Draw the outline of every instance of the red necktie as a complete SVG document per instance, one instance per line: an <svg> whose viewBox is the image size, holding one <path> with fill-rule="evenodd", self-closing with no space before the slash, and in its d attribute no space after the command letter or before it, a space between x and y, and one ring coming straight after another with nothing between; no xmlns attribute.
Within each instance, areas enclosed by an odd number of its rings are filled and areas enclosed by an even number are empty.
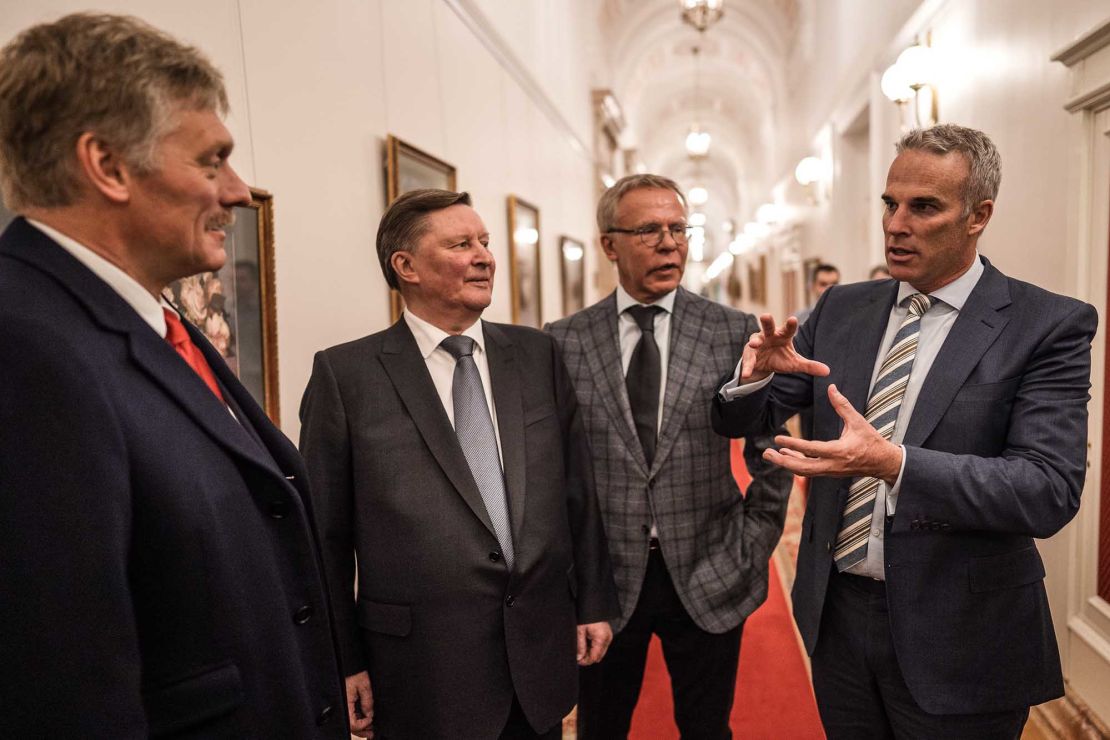
<svg viewBox="0 0 1110 740"><path fill-rule="evenodd" d="M213 372L201 352L191 340L186 329L176 312L169 309L163 308L167 326L166 340L174 349L200 377L222 403L223 398Z"/></svg>

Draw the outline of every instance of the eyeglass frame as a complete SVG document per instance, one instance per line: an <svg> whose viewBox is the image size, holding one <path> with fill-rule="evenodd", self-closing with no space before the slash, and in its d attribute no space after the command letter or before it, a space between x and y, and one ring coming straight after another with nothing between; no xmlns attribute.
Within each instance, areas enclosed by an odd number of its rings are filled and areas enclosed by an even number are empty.
<svg viewBox="0 0 1110 740"><path fill-rule="evenodd" d="M642 244L646 247L653 249L659 247L665 240L664 233L668 233L676 245L682 246L688 242L694 227L689 224L684 224L680 229L676 229L677 224L649 224L635 229L610 228L606 230L606 234L616 233L634 235L638 235ZM647 237L653 234L657 235L657 240L649 243Z"/></svg>

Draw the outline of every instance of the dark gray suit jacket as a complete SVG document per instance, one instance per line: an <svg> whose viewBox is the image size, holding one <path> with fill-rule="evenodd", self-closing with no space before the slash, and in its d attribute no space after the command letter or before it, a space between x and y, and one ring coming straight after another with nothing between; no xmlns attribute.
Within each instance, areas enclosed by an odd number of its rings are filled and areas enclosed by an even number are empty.
<svg viewBox="0 0 1110 740"><path fill-rule="evenodd" d="M884 550L891 629L900 666L914 699L928 712L942 714L992 712L1030 706L1064 694L1059 657L1043 581L1045 572L1033 539L1052 536L1076 514L1085 473L1090 348L1098 317L1089 305L1004 276L984 259L986 270L958 316L923 385L905 436L906 460L895 517L888 518ZM794 340L799 353L826 363L832 370L827 378L779 374L765 390L715 407L714 425L722 434L740 434L769 426L800 409L813 406L815 439L837 439L843 426L825 395L833 382L857 409L864 409L872 371L898 288L894 280L830 287ZM809 652L817 645L827 584L833 567L831 552L850 479L815 478L805 516L793 598L795 618Z"/></svg>
<svg viewBox="0 0 1110 740"><path fill-rule="evenodd" d="M758 327L752 316L704 299L679 287L671 320L667 383L656 455L649 468L634 426L622 369L615 294L548 327L561 349L575 386L593 451L599 498L623 609L617 628L623 628L636 606L647 564L650 524L654 515L663 556L675 588L688 614L704 630L718 634L734 627L766 599L769 557L782 532L792 475L763 461L760 454L771 442L770 434L749 438L744 456L754 480L743 497L731 472L729 442L714 433L710 423L711 402L725 375L732 374L746 340Z"/></svg>
<svg viewBox="0 0 1110 740"><path fill-rule="evenodd" d="M202 335L190 327L239 423L176 352L112 289L45 234L18 218L0 238L0 622L0 737L179 738L348 737L342 685L312 521L305 469L292 443L275 428Z"/></svg>
<svg viewBox="0 0 1110 740"><path fill-rule="evenodd" d="M482 500L459 443L408 324L403 319L383 332L318 353L303 403L301 445L314 485L328 574L336 584L334 604L344 662L349 674L368 668L373 688L376 735L384 738L497 737L505 724L514 692L534 728L548 729L569 712L576 698L575 625L615 618L617 605L586 444L569 378L551 338L533 329L483 322L509 502L515 557L512 573L507 569ZM351 594L357 552L357 599Z"/></svg>

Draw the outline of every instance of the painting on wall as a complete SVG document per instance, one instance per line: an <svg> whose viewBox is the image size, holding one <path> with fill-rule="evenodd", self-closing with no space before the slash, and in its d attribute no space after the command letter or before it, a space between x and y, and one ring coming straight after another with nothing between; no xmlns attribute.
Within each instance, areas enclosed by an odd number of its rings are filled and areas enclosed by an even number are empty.
<svg viewBox="0 0 1110 740"><path fill-rule="evenodd" d="M422 188L434 188L455 191L457 187L456 179L457 172L454 166L427 153L411 145L392 135L387 135L385 143L386 208L403 193ZM403 308L403 301L398 291L390 289L390 310L392 323L399 319Z"/></svg>
<svg viewBox="0 0 1110 740"><path fill-rule="evenodd" d="M263 190L251 188L252 200L249 206L234 208L235 223L228 228L226 241L227 261L219 271L202 273L178 280L168 286L167 295L187 319L203 332L247 389L275 424L280 424L273 227L273 200L271 194Z"/></svg>
<svg viewBox="0 0 1110 740"><path fill-rule="evenodd" d="M510 263L512 294L512 323L542 328L541 306L540 243L540 230L539 209L514 195L509 195L508 200L508 215Z"/></svg>
<svg viewBox="0 0 1110 740"><path fill-rule="evenodd" d="M767 296L766 255L759 255L756 262L748 261L747 265L748 281L748 287L751 301L757 304L766 304Z"/></svg>
<svg viewBox="0 0 1110 740"><path fill-rule="evenodd" d="M585 246L583 242L563 235L560 240L561 269L562 275L562 307L564 316L569 316L585 307Z"/></svg>

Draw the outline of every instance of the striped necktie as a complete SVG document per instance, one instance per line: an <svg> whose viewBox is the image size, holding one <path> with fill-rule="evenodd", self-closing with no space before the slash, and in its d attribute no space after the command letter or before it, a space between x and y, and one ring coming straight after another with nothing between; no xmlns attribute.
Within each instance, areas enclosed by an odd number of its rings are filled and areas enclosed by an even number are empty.
<svg viewBox="0 0 1110 740"><path fill-rule="evenodd" d="M933 297L916 292L909 297L909 312L900 325L892 344L883 361L866 407L865 418L886 440L891 438L908 384L917 350L921 318L933 304ZM843 512L834 550L834 557L838 570L842 572L865 559L874 506L880 483L878 478L862 477L855 480L851 486Z"/></svg>
<svg viewBox="0 0 1110 740"><path fill-rule="evenodd" d="M515 563L505 482L500 460L495 431L479 371L473 357L476 341L470 337L455 335L446 338L439 344L456 359L452 385L452 391L455 431L466 460L471 471L494 529L506 565L510 571Z"/></svg>

